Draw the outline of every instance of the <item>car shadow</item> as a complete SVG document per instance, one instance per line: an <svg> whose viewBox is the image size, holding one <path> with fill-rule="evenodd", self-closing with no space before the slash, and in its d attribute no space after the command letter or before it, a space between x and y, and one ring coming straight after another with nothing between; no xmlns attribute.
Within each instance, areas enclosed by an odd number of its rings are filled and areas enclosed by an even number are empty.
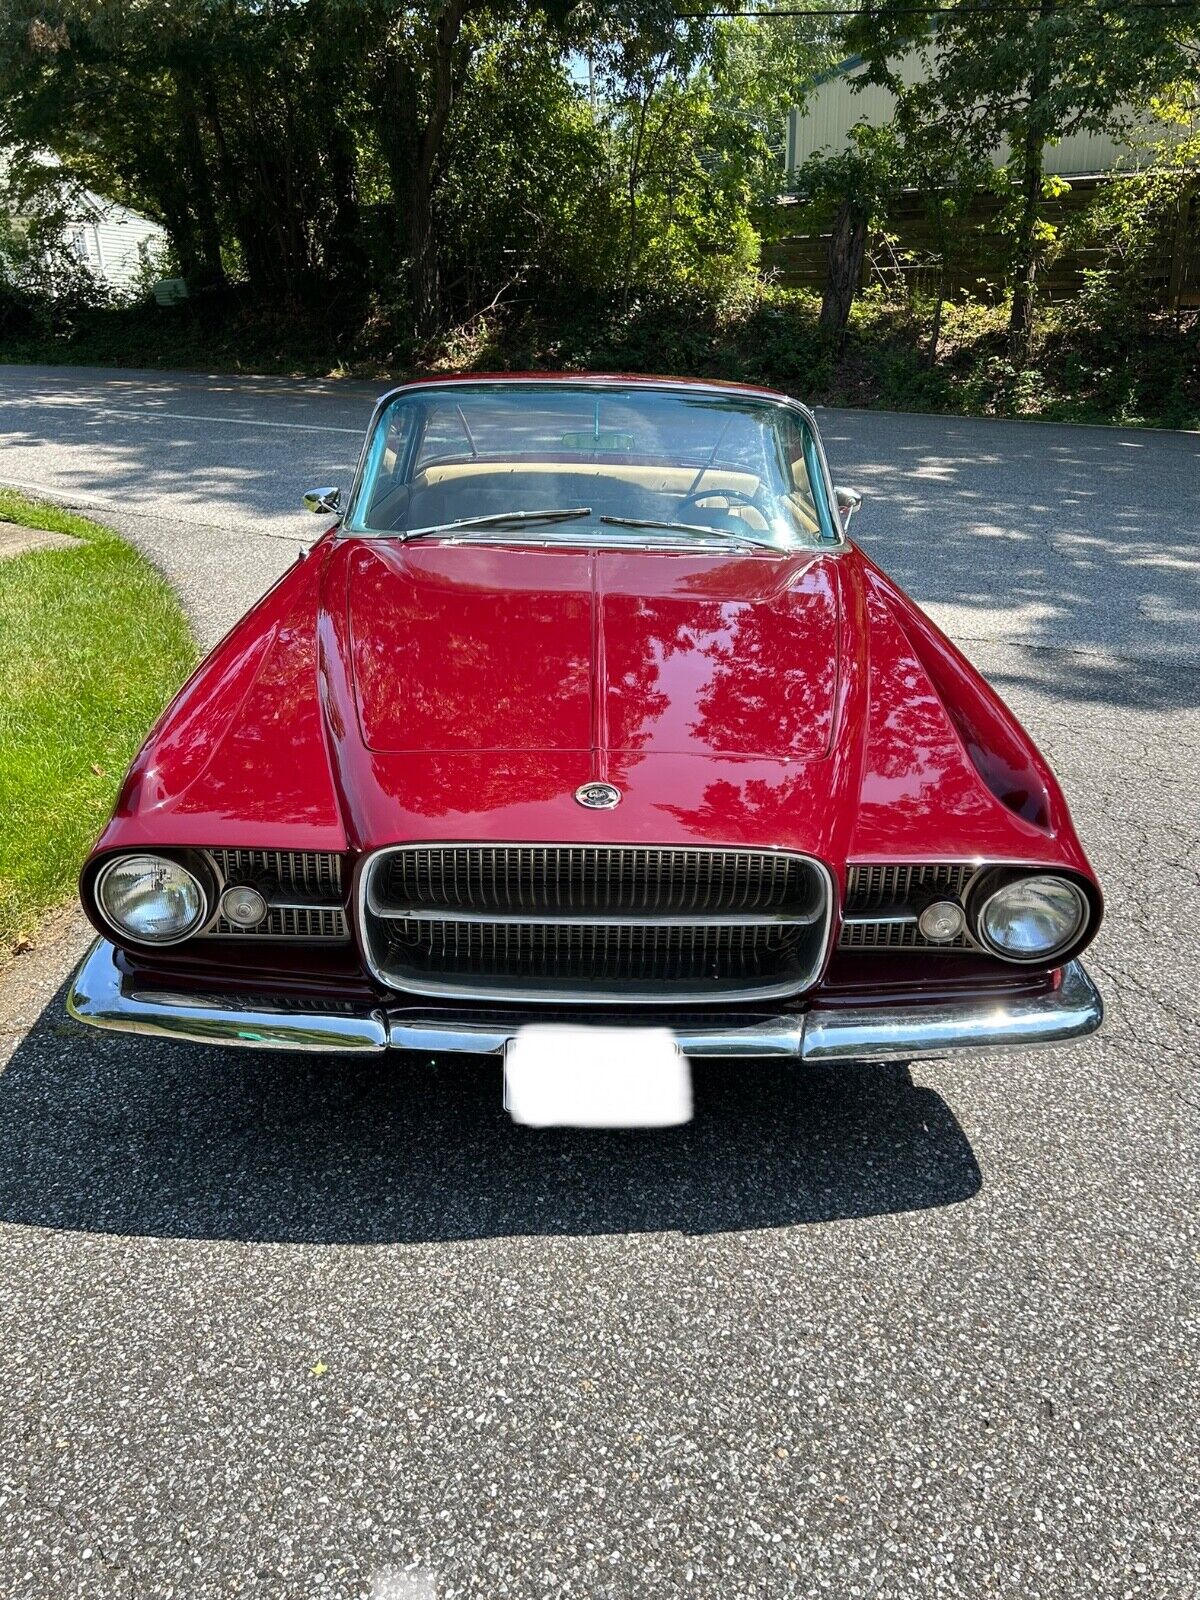
<svg viewBox="0 0 1200 1600"><path fill-rule="evenodd" d="M695 1119L682 1129L629 1132L520 1129L502 1111L499 1065L479 1058L390 1056L370 1061L245 1052L91 1033L63 1017L61 991L0 1074L0 1220L26 1225L127 1235L326 1244L448 1241L519 1235L583 1235L670 1230L696 1234L776 1227L945 1206L971 1199L982 1183L972 1148L952 1111L936 1092L914 1084L906 1066L791 1067L767 1062L700 1063L695 1070Z"/></svg>

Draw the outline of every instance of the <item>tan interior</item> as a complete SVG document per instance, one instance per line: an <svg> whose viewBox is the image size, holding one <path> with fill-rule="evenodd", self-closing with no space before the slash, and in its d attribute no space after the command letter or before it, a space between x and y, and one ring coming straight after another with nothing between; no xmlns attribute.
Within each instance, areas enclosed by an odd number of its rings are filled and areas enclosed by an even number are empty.
<svg viewBox="0 0 1200 1600"><path fill-rule="evenodd" d="M760 479L753 473L722 469L579 461L566 463L549 461L496 462L470 461L436 464L417 470L413 484L423 487L469 478L520 474L602 479L632 484L651 491L682 494L698 488L727 488L753 495L760 487Z"/></svg>
<svg viewBox="0 0 1200 1600"><path fill-rule="evenodd" d="M761 479L753 472L724 468L599 461L518 460L514 461L461 460L432 463L415 471L411 485L388 484L390 450L385 454L377 491L370 510L370 523L377 528L387 527L390 516L402 506L412 513L404 518L407 525L430 525L474 513L466 509L451 509L444 495L476 482L481 490L501 486L508 478L555 480L553 502L566 505L587 492L588 482L627 486L646 494L674 497L701 496L701 506L711 498L713 510L720 508L724 490L751 497L762 490ZM821 531L812 498L794 489L784 501L800 532L817 537ZM768 522L758 506L738 503L727 507L730 515L756 534L767 530ZM669 520L675 508L668 503L652 513ZM421 499L429 497L429 510L421 510ZM491 509L484 501L482 511Z"/></svg>

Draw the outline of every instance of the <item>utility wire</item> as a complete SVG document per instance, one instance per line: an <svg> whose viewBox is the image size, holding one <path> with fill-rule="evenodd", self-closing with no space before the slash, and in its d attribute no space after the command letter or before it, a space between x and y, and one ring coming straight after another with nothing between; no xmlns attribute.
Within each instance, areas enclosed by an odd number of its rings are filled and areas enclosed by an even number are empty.
<svg viewBox="0 0 1200 1600"><path fill-rule="evenodd" d="M891 17L910 15L933 16L944 15L967 16L1026 13L1035 16L1039 14L1032 5L1016 3L1012 0L988 0L978 4L968 0L962 5L936 4L895 6L885 5L882 10L873 10L868 4L852 7L828 7L820 6L771 10L716 10L675 12L679 20L738 19L761 21L765 20L812 17L860 17L868 21L884 21ZM1084 12L1103 16L1143 11L1197 9L1186 0L1125 0L1119 4L1091 4L1073 1L1055 7L1054 13Z"/></svg>

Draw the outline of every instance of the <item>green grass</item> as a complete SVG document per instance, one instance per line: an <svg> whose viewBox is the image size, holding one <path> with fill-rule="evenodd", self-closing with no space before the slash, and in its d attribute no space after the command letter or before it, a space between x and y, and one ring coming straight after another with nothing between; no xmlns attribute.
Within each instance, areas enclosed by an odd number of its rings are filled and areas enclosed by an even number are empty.
<svg viewBox="0 0 1200 1600"><path fill-rule="evenodd" d="M193 665L197 652L185 618L167 582L121 538L100 524L0 488L0 521L70 534L82 541L77 547L32 552L0 562L0 965L20 940L34 936L40 917L72 896L82 858L107 817L124 771L156 714Z"/></svg>

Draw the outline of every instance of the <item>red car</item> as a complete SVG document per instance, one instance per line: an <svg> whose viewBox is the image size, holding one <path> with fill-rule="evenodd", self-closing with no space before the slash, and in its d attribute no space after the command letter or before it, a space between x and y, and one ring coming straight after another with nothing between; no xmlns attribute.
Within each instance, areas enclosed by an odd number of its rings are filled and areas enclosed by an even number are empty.
<svg viewBox="0 0 1200 1600"><path fill-rule="evenodd" d="M811 412L780 393L726 385L617 377L492 377L408 383L380 400L343 512L337 490L317 490L306 502L339 520L230 632L169 706L138 755L81 877L82 903L100 935L71 987L70 1014L96 1027L263 1048L503 1052L520 1027L536 1020L669 1027L687 1054L866 1060L1069 1040L1099 1027L1102 1001L1078 959L1100 924L1102 897L1053 774L1010 712L925 615L845 535L858 495L834 487Z"/></svg>

